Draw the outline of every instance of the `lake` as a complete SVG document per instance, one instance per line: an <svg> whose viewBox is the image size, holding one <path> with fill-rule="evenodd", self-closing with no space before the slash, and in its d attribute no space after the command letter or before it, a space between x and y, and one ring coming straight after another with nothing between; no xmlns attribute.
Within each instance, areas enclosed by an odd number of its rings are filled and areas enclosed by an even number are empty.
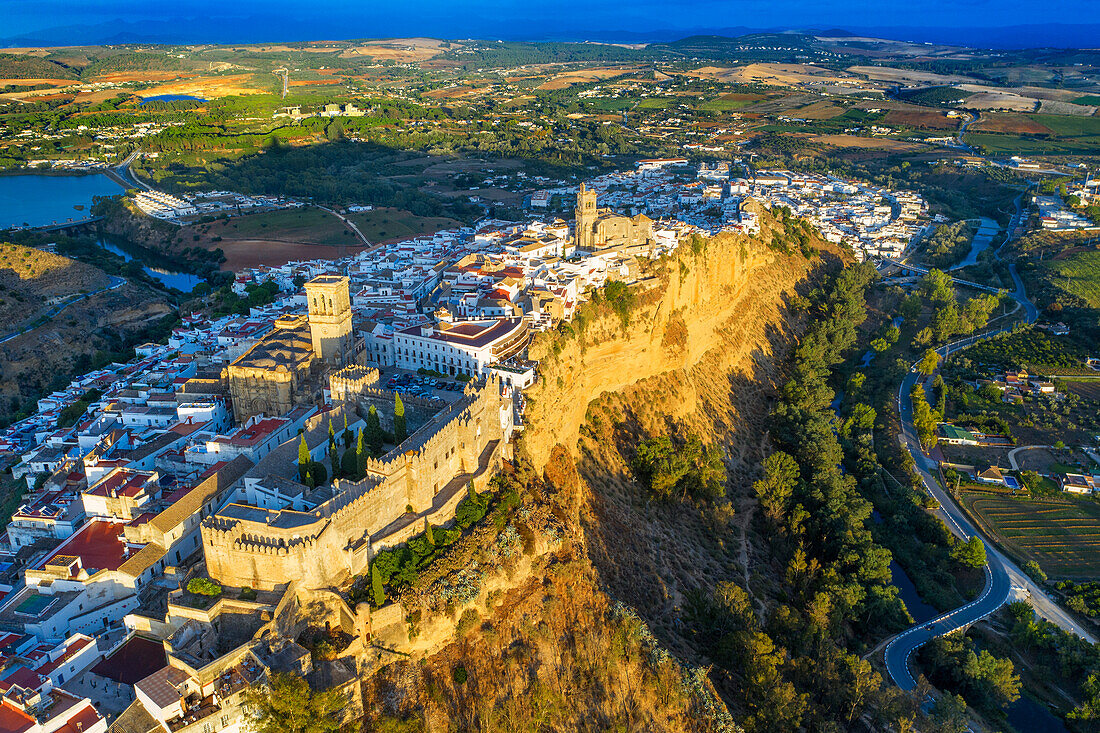
<svg viewBox="0 0 1100 733"><path fill-rule="evenodd" d="M123 189L103 173L80 175L56 175L24 174L0 176L0 229L27 226L35 227L65 222L70 219L79 220L87 217L94 196L115 195L123 193Z"/></svg>
<svg viewBox="0 0 1100 733"><path fill-rule="evenodd" d="M180 272L158 267L152 267L143 264L142 268L144 272L168 287L177 289L185 293L189 293L199 284L205 281L203 278L189 273ZM137 259L140 263L142 254L137 248L120 241L114 240L105 236L100 236L97 240L97 244L104 249L121 257L128 262Z"/></svg>

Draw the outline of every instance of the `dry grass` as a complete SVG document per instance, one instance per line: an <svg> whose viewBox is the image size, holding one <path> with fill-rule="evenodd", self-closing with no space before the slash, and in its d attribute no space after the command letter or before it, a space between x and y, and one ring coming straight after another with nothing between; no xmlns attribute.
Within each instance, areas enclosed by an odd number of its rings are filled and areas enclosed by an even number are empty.
<svg viewBox="0 0 1100 733"><path fill-rule="evenodd" d="M439 55L448 49L443 48L441 40L426 38L410 38L408 39L393 39L382 41L375 41L345 50L339 54L339 58L353 58L366 56L378 60L390 60L400 63L408 63L427 60ZM452 44L452 48L459 48L460 44Z"/></svg>
<svg viewBox="0 0 1100 733"><path fill-rule="evenodd" d="M252 85L255 78L254 74L247 73L231 75L207 77L203 76L162 84L140 92L143 97L167 95L178 95L197 96L207 99L254 94L261 94L265 91Z"/></svg>
<svg viewBox="0 0 1100 733"><path fill-rule="evenodd" d="M36 78L0 78L0 86L7 86L11 85L18 86L29 86L43 84L51 84L57 86L67 86L78 82L72 79ZM5 49L4 53L8 53L8 49Z"/></svg>
<svg viewBox="0 0 1100 733"><path fill-rule="evenodd" d="M832 135L818 135L808 138L814 142L820 143L839 148L859 148L875 150L884 150L902 152L910 152L924 149L923 145L915 143L884 138L863 137L851 135L834 134Z"/></svg>
<svg viewBox="0 0 1100 733"><path fill-rule="evenodd" d="M855 80L854 76L842 72L838 73L813 66L773 63L755 63L740 67L733 68L713 67L702 67L693 71L684 72L688 76L716 79L730 83L762 83L783 86L797 86L807 82L830 84L848 84Z"/></svg>
<svg viewBox="0 0 1100 733"><path fill-rule="evenodd" d="M1028 116L1012 114L985 114L979 120L971 125L969 129L976 131L1004 133L1011 134L1052 134L1053 131Z"/></svg>
<svg viewBox="0 0 1100 733"><path fill-rule="evenodd" d="M538 86L538 90L551 90L567 88L575 84L588 83L616 77L633 70L633 68L592 68L566 72L555 76Z"/></svg>
<svg viewBox="0 0 1100 733"><path fill-rule="evenodd" d="M947 75L915 70L908 70L882 66L852 66L846 70L851 73L865 76L874 80L881 80L893 83L926 84L937 84L946 85L974 81L970 77L951 75Z"/></svg>
<svg viewBox="0 0 1100 733"><path fill-rule="evenodd" d="M793 109L789 112L797 117L814 120L820 120L831 119L845 113L844 109L825 101L819 101L803 107Z"/></svg>

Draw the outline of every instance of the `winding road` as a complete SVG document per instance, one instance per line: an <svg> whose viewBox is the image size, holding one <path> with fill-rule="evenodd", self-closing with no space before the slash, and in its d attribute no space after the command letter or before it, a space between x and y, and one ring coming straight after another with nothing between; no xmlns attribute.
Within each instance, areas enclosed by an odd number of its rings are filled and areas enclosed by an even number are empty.
<svg viewBox="0 0 1100 733"><path fill-rule="evenodd" d="M977 599L927 622L914 626L890 640L885 649L885 661L890 678L902 689L911 690L916 686L916 680L909 668L910 658L915 651L930 640L965 627L993 613L1008 601L1015 590L1022 596L1027 596L1036 613L1067 631L1095 643L1095 639L1018 567L981 535L963 511L933 477L931 471L938 469L937 463L925 453L918 440L912 417L912 404L908 393L921 377L914 364L900 385L897 397L901 428L900 440L913 457L916 468L926 489L939 503L936 513L956 536L964 540L977 536L985 544L987 559L985 587ZM1010 264L1008 269L1015 287L1012 296L1017 302L1017 310L1023 309L1026 322L1033 323L1038 317L1037 308L1028 300L1024 286L1014 265ZM936 350L942 358L982 340L1010 330L1010 325L950 343ZM1006 238L994 254L998 257L1022 215L1021 197L1016 200L1016 212L1007 230Z"/></svg>
<svg viewBox="0 0 1100 733"><path fill-rule="evenodd" d="M94 291L80 295L55 306L40 317L35 319L36 322L41 319L48 321L56 316L72 305L97 294L118 288L128 281L123 278L111 275L109 279L109 285ZM39 324L25 327L0 337L0 345L31 331L43 324Z"/></svg>

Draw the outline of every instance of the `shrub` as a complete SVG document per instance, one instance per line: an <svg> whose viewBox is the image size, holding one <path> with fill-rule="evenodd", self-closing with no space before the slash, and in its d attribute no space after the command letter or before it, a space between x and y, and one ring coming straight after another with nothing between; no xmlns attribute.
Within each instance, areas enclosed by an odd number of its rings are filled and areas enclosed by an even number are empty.
<svg viewBox="0 0 1100 733"><path fill-rule="evenodd" d="M480 622L480 617L478 611L472 608L464 610L456 626L455 635L458 637L463 637Z"/></svg>
<svg viewBox="0 0 1100 733"><path fill-rule="evenodd" d="M197 577L190 580L186 587L188 592L195 595L210 596L216 596L222 594L222 587L218 584L206 577Z"/></svg>
<svg viewBox="0 0 1100 733"><path fill-rule="evenodd" d="M469 677L465 666L460 664L453 669L453 679L454 683L460 685L465 683Z"/></svg>

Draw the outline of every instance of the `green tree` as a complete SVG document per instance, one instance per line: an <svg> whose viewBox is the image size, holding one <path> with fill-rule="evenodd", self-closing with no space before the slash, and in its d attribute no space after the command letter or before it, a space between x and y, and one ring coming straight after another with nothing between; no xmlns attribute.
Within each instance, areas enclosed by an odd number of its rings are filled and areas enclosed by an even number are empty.
<svg viewBox="0 0 1100 733"><path fill-rule="evenodd" d="M216 596L222 594L222 587L218 584L210 579L205 577L195 577L188 581L186 588L188 592L195 595Z"/></svg>
<svg viewBox="0 0 1100 733"><path fill-rule="evenodd" d="M381 455L384 441L384 437L377 411L374 405L371 405L369 409L366 424L366 441L372 455L377 456Z"/></svg>
<svg viewBox="0 0 1100 733"><path fill-rule="evenodd" d="M347 413L345 410L343 417L344 424L341 438L345 449L350 448L354 440L354 436L349 428Z"/></svg>
<svg viewBox="0 0 1100 733"><path fill-rule="evenodd" d="M244 705L252 715L251 728L257 733L335 733L340 730L339 711L347 703L340 691L335 688L321 692L313 692L304 677L286 673L274 672L269 676L267 685L250 687L244 694Z"/></svg>
<svg viewBox="0 0 1100 733"><path fill-rule="evenodd" d="M349 448L344 451L340 461L341 474L346 477L358 480L362 478L359 472L358 456L354 448Z"/></svg>
<svg viewBox="0 0 1100 733"><path fill-rule="evenodd" d="M934 373L939 364L940 358L939 354L934 349L927 349L917 365L918 371L925 376L929 376Z"/></svg>
<svg viewBox="0 0 1100 733"><path fill-rule="evenodd" d="M303 434L300 442L298 454L298 461L299 475L303 482L306 482L306 476L310 469L312 463L312 459L304 434Z"/></svg>
<svg viewBox="0 0 1100 733"><path fill-rule="evenodd" d="M938 437L936 433L936 427L941 417L932 409L927 401L925 392L922 386L918 384L912 388L910 395L912 402L913 423L919 440L925 451L930 450L938 443Z"/></svg>
<svg viewBox="0 0 1100 733"><path fill-rule="evenodd" d="M394 438L395 444L400 444L408 437L406 424L405 409L402 399L399 393L395 393L394 414L393 422L394 426Z"/></svg>
<svg viewBox="0 0 1100 733"><path fill-rule="evenodd" d="M1084 700L1081 704L1066 715L1069 720L1085 723L1095 723L1100 720L1100 676L1090 673L1081 687Z"/></svg>
<svg viewBox="0 0 1100 733"><path fill-rule="evenodd" d="M966 567L977 569L983 568L987 563L985 546L981 539L975 535L965 542L959 542L952 549L950 554L953 559L960 564Z"/></svg>
<svg viewBox="0 0 1100 733"><path fill-rule="evenodd" d="M799 466L793 457L783 451L775 451L764 460L764 477L753 484L754 492L766 514L772 521L779 523L786 514L790 499L800 479Z"/></svg>
<svg viewBox="0 0 1100 733"><path fill-rule="evenodd" d="M364 431L361 427L358 432L355 451L357 466L357 475L361 477L365 473L367 454L365 443L365 436Z"/></svg>
<svg viewBox="0 0 1100 733"><path fill-rule="evenodd" d="M376 564L372 562L371 567L371 596L372 602L375 607L380 607L386 602L386 595L383 586L383 582L378 568Z"/></svg>
<svg viewBox="0 0 1100 733"><path fill-rule="evenodd" d="M969 723L966 704L962 697L949 693L945 693L933 704L930 717L936 733L963 733L969 729Z"/></svg>

